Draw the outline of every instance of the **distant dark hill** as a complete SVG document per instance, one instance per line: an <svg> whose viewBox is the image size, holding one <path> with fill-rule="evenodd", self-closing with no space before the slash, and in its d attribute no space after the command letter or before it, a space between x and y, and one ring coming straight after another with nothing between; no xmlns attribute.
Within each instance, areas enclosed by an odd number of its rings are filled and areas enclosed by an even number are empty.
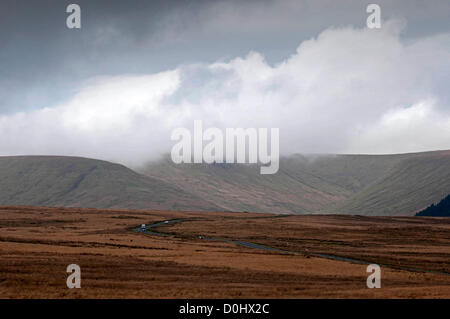
<svg viewBox="0 0 450 319"><path fill-rule="evenodd" d="M260 175L256 165L234 164L173 164L169 158L153 163L138 171L144 174L177 186L188 192L214 203L228 210L286 213L333 213L371 215L411 215L437 201L450 192L450 151L438 151L421 153L393 155L336 155L308 156L296 155L281 159L279 173L272 175Z"/></svg>
<svg viewBox="0 0 450 319"><path fill-rule="evenodd" d="M420 216L441 217L450 217L450 195L448 195L448 196L441 200L437 205L433 204L425 209L417 213L416 216Z"/></svg>
<svg viewBox="0 0 450 319"><path fill-rule="evenodd" d="M0 157L0 205L67 206L72 207L115 208L144 209L217 210L217 206L160 180L138 174L125 166L104 161L73 157L45 156L18 156L16 157Z"/></svg>

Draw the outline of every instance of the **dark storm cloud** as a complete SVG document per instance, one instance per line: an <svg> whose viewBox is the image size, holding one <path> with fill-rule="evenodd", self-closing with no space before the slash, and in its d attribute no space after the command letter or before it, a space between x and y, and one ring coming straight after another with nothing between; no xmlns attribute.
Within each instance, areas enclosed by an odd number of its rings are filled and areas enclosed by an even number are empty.
<svg viewBox="0 0 450 319"><path fill-rule="evenodd" d="M175 8L185 7L187 9L192 6L182 2L156 1L27 1L7 0L0 3L0 97L0 111L16 111L45 106L61 100L71 92L71 88L80 80L100 74L115 74L125 72L149 72L168 67L172 61L169 53L162 58L148 50L148 44L152 42L157 47L155 36L162 16L167 16ZM79 3L82 10L82 30L69 30L66 26L66 6L73 2ZM142 60L144 54L148 57Z"/></svg>
<svg viewBox="0 0 450 319"><path fill-rule="evenodd" d="M13 112L48 106L62 101L69 96L80 81L98 75L111 75L125 73L150 73L172 68L184 63L205 62L245 55L252 50L261 52L271 64L289 55L300 42L313 36L328 27L349 25L364 26L366 1L172 1L52 0L27 1L21 0L3 0L0 5L0 112ZM448 31L448 1L377 1L382 7L383 18L404 17L408 19L408 36ZM80 4L82 11L82 30L68 30L65 25L66 16L65 7L71 3Z"/></svg>
<svg viewBox="0 0 450 319"><path fill-rule="evenodd" d="M189 127L194 119L202 119L218 127L279 127L284 133L281 143L284 152L397 152L449 148L450 120L448 82L450 66L450 25L448 21L450 2L446 0L362 1L356 0L212 1L116 1L72 0L44 1L2 0L0 7L0 149L0 155L35 154L79 155L129 163L139 163L168 151L170 132L176 126ZM365 29L367 3L378 2L382 10L383 27L379 30ZM81 6L82 28L71 30L66 27L66 6L73 2Z"/></svg>

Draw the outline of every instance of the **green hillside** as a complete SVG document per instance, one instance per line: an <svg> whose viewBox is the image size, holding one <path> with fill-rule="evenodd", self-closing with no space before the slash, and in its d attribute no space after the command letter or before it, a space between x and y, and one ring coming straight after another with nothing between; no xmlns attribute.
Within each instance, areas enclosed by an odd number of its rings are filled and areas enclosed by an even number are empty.
<svg viewBox="0 0 450 319"><path fill-rule="evenodd" d="M245 211L283 213L330 213L372 215L412 215L430 205L437 202L450 193L450 151L395 155L318 155L310 156L298 155L281 158L279 173L272 175L261 175L257 165L234 164L175 164L167 157L160 161L151 163L135 171L121 165L99 160L72 157L36 156L0 157L0 205L20 205L142 209L230 211Z"/></svg>
<svg viewBox="0 0 450 319"><path fill-rule="evenodd" d="M218 207L178 188L150 177L143 176L121 165L99 160L71 157L41 156L19 156L17 157L0 157L0 205L68 206L73 207L149 209L217 209Z"/></svg>
<svg viewBox="0 0 450 319"><path fill-rule="evenodd" d="M157 163L153 163L139 172L177 186L219 205L225 209L237 211L252 211L286 213L312 213L348 198L384 173L387 165L393 165L395 160L388 158L376 158L368 156L307 156L298 155L281 159L279 173L271 175L260 175L257 165L233 164L175 164L168 158Z"/></svg>
<svg viewBox="0 0 450 319"><path fill-rule="evenodd" d="M334 213L372 215L394 215L403 214L412 215L416 211L429 205L450 192L450 152L429 152L425 153L390 155L325 155L308 156L296 155L281 159L279 173L272 175L260 175L257 165L231 164L174 164L167 158L157 163L152 163L139 171L144 174L177 186L189 192L216 204L228 210L286 213Z"/></svg>
<svg viewBox="0 0 450 319"><path fill-rule="evenodd" d="M412 215L416 212L441 199L450 193L450 152L432 152L428 153L411 154L397 163L382 176L357 193L347 200L327 209L328 212L342 212L348 214L379 215Z"/></svg>

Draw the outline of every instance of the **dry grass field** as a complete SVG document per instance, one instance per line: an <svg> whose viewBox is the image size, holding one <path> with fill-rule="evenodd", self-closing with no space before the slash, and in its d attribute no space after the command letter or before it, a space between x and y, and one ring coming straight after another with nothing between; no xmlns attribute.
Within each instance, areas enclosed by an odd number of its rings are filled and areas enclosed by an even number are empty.
<svg viewBox="0 0 450 319"><path fill-rule="evenodd" d="M92 209L24 207L1 207L0 215L0 298L450 298L450 219L407 217L314 216L285 216L249 213L102 210ZM382 270L381 289L367 289L366 284L368 262L380 264ZM68 289L66 285L68 264L78 264L81 268L81 289ZM149 224L176 219L182 219L149 229L160 234L141 233L133 230L142 223ZM342 257L350 260L337 260Z"/></svg>

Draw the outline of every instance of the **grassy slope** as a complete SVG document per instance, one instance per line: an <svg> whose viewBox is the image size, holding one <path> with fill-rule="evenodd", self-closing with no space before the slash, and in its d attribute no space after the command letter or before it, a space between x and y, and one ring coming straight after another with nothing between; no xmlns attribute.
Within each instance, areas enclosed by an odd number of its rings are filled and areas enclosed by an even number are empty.
<svg viewBox="0 0 450 319"><path fill-rule="evenodd" d="M44 157L40 156L0 157L0 205L70 206L75 207L192 210L221 210L290 213L336 213L370 215L385 215L412 214L441 199L450 192L450 151L381 156L348 155L326 156L293 156L281 159L279 172L274 175L260 175L258 166L252 165L218 164L214 165L194 164L175 165L168 159L149 165L140 170L146 177L120 165L98 160L69 157Z"/></svg>
<svg viewBox="0 0 450 319"><path fill-rule="evenodd" d="M140 175L121 165L98 160L70 157L29 156L17 157L0 157L0 205L70 206L75 207L150 209L218 209L218 207L180 189L156 179Z"/></svg>
<svg viewBox="0 0 450 319"><path fill-rule="evenodd" d="M274 175L260 175L257 167L253 165L229 165L218 164L214 165L192 164L175 165L168 159L149 165L140 171L145 174L175 185L230 210L287 213L336 213L370 215L385 215L412 214L416 211L440 199L450 192L450 152L430 152L426 153L392 155L375 155L293 156L281 159L279 172Z"/></svg>
<svg viewBox="0 0 450 319"><path fill-rule="evenodd" d="M257 165L242 165L218 164L214 165L194 164L185 164L177 165L166 159L160 162L151 164L140 172L178 186L196 195L200 196L229 210L242 211L253 211L287 213L311 213L347 199L383 174L399 160L392 156L381 157L343 155L335 156L316 156L314 157L297 155L281 159L279 173L272 175L260 175Z"/></svg>
<svg viewBox="0 0 450 319"><path fill-rule="evenodd" d="M347 200L328 209L324 212L343 212L349 214L378 215L411 215L433 203L438 201L450 193L450 152L432 152L428 153L411 154L395 165L380 178Z"/></svg>

